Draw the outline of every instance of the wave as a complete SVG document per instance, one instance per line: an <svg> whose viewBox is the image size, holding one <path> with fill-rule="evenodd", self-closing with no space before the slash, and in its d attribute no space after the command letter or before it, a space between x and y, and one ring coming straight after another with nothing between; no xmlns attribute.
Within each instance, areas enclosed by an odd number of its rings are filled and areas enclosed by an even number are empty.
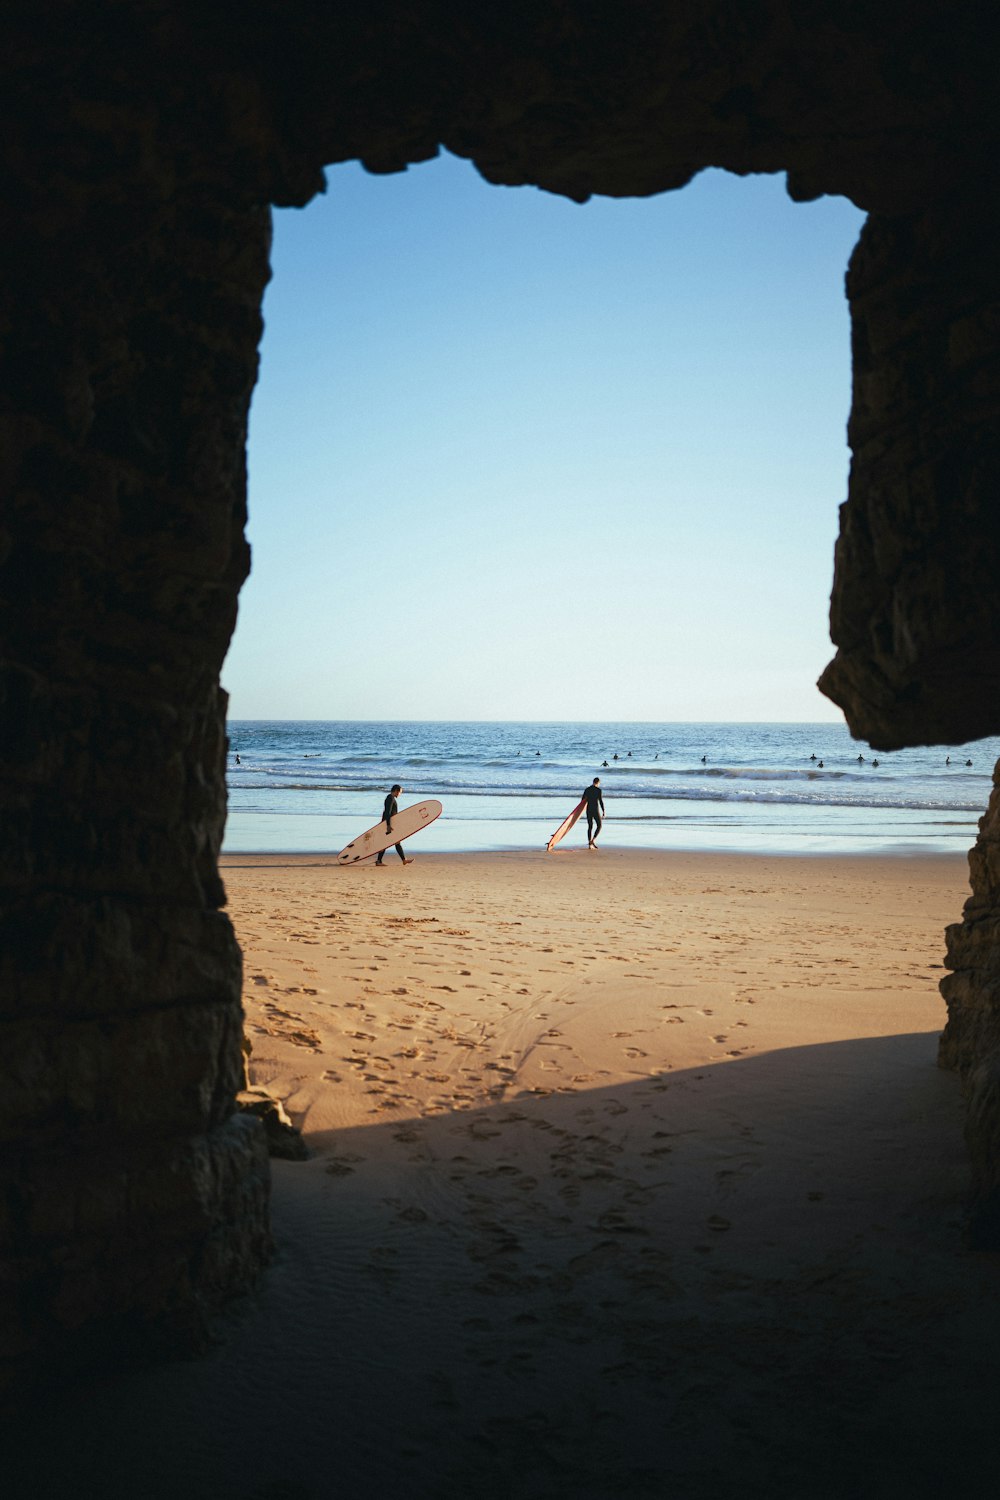
<svg viewBox="0 0 1000 1500"><path fill-rule="evenodd" d="M559 776L559 781L546 783L555 793L572 786L577 780L590 781L594 773L594 766L533 757L518 764L514 758L484 760L477 756L411 757L390 761L380 756L340 756L332 763L320 756L303 756L271 764L256 762L244 754L240 768L230 767L230 777L237 785L251 774L276 778L302 776L331 777L340 772L346 782L354 766L389 782L403 770L410 769L426 776L435 772L435 783L478 792L506 791L528 794L539 785L539 775ZM936 787L958 787L960 779L951 774L896 775L890 768L859 771L855 769L719 766L669 767L632 764L597 768L608 794L664 796L663 783L672 779L683 784L693 780L711 785L720 782L820 785L832 783L862 786L932 784ZM505 771L524 780L486 784L476 779L475 772ZM308 758L327 761L313 769L300 764ZM982 775L973 778L977 782L987 779ZM971 781L963 779L967 790Z"/></svg>
<svg viewBox="0 0 1000 1500"><path fill-rule="evenodd" d="M662 790L618 788L608 794L609 816L615 816L616 806L638 802L728 804L747 807L755 805L900 810L980 815L983 809L978 797L942 799L939 794L923 794L911 787L889 785L864 791L858 786L824 784L744 786L732 780L726 784L674 787ZM440 775L434 781L406 788L406 797L430 796L533 801L567 801L577 795L576 786L563 780L547 781L531 786L469 784ZM251 791L266 791L277 799L283 794L314 793L383 795L388 785L384 778L333 779L326 775L312 779L266 770L262 781L255 772L230 783L231 796Z"/></svg>
<svg viewBox="0 0 1000 1500"><path fill-rule="evenodd" d="M702 766L682 767L626 765L619 764L605 769L614 774L626 773L644 776L661 777L665 776L757 780L806 780L811 781L825 779L870 780L862 773L852 769L840 770L829 768L807 767L803 768L727 767ZM875 774L881 774L878 767Z"/></svg>

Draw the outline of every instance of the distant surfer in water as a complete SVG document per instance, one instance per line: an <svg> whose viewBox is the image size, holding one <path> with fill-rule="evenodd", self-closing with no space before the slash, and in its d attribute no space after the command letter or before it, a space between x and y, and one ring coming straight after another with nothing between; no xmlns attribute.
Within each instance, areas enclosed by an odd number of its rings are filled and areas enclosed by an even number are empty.
<svg viewBox="0 0 1000 1500"><path fill-rule="evenodd" d="M392 834L392 818L398 812L397 795L404 789L398 784L394 784L385 799L383 817L387 834ZM396 843L394 847L399 857L405 865L413 861L405 856L401 843ZM376 860L376 866L383 866L384 850L378 853Z"/></svg>
<svg viewBox="0 0 1000 1500"><path fill-rule="evenodd" d="M601 831L602 825L602 817L605 811L599 777L595 777L592 784L583 791L582 798L586 804L586 811L588 830L588 847L597 848L596 840Z"/></svg>

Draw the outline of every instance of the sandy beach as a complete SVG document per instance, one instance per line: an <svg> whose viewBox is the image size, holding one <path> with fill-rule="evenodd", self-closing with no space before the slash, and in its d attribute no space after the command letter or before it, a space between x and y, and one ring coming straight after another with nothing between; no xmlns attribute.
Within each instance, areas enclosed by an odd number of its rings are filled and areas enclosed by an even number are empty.
<svg viewBox="0 0 1000 1500"><path fill-rule="evenodd" d="M275 1264L207 1359L141 1373L126 1390L99 1384L56 1416L33 1459L38 1494L60 1474L47 1444L53 1435L72 1452L76 1493L167 1495L297 1500L330 1496L490 1497L943 1495L984 1456L973 1435L990 1430L1000 1347L1000 1264L963 1248L959 1223L968 1180L957 1080L936 1068L943 926L958 917L968 889L965 858L776 858L613 850L420 857L338 869L332 857L229 855L222 864L232 917L242 943L253 1081L280 1097L311 1148L307 1162L275 1162Z"/></svg>

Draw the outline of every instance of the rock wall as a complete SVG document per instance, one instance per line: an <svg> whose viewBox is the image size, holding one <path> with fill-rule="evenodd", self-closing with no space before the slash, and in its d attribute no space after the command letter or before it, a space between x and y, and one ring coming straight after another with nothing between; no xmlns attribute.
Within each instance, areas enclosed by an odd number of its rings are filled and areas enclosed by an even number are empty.
<svg viewBox="0 0 1000 1500"><path fill-rule="evenodd" d="M968 1106L966 1135L976 1179L971 1218L973 1242L987 1248L1000 1248L1000 762L994 771L994 787L986 813L981 820L978 840L969 857L972 892L964 908L963 920L946 928L946 967L952 971L941 982L941 991L947 1004L948 1020L941 1038L939 1057L942 1066L959 1070Z"/></svg>
<svg viewBox="0 0 1000 1500"><path fill-rule="evenodd" d="M499 7L435 0L237 5L234 0L10 0L5 8L0 173L6 223L0 241L0 638L2 866L0 1037L1 1244L5 1293L0 1362L9 1384L151 1323L193 1326L219 1298L250 1280L267 1253L267 1167L260 1129L232 1109L240 1078L240 964L216 867L224 813L224 707L218 679L246 569L244 444L267 270L268 204L303 204L322 187L323 164L357 158L373 171L399 171L447 146L496 183L532 183L570 197L643 195L681 186L703 167L786 172L793 198L845 192L871 215L848 278L855 326L854 464L838 554L832 621L840 654L823 681L857 732L884 746L1000 731L995 480L997 475L995 233L989 215L996 172L995 8L974 0L957 12L941 0L846 0L836 8L782 0L693 0L598 7L585 0L512 0ZM990 838L984 833L973 903L949 941L956 965L947 1050L974 1080L993 1054L991 983L1000 930ZM987 1086L973 1083L972 1141L986 1203L999 1152Z"/></svg>
<svg viewBox="0 0 1000 1500"><path fill-rule="evenodd" d="M916 743L960 742L996 733L1000 650L1000 509L995 502L1000 489L1000 297L996 283L1000 238L993 197L946 192L916 215L870 217L853 256L847 279L852 318L853 399L849 427L852 461L848 500L842 508L831 611L831 634L840 651L819 682L822 690L843 708L854 733L881 749Z"/></svg>
<svg viewBox="0 0 1000 1500"><path fill-rule="evenodd" d="M216 862L225 818L225 705L218 681L250 555L244 538L246 418L256 368L270 229L267 208L229 203L178 171L177 143L156 140L154 113L98 77L88 99L61 96L59 77L24 104L7 155L6 194L22 211L7 223L0 247L0 475L4 496L0 537L0 773L0 1146L2 1150L0 1388L23 1393L35 1372L156 1338L197 1338L206 1312L228 1293L247 1286L268 1252L268 1164L259 1123L233 1113L242 1074L241 956L228 920Z"/></svg>

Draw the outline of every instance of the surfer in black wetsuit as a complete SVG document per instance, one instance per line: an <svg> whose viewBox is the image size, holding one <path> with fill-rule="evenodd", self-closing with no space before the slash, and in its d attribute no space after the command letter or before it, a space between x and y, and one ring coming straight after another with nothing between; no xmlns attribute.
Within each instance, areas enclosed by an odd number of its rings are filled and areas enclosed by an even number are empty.
<svg viewBox="0 0 1000 1500"><path fill-rule="evenodd" d="M385 799L383 817L387 835L392 833L392 818L398 811L396 796L404 789L398 784L394 784ZM399 857L405 865L413 861L405 856L401 843L397 842L394 847ZM378 853L376 860L376 866L383 866L384 850Z"/></svg>
<svg viewBox="0 0 1000 1500"><path fill-rule="evenodd" d="M588 830L588 847L597 848L596 841L602 827L602 817L605 811L599 777L595 777L592 784L585 789L582 796L586 804L586 811Z"/></svg>

